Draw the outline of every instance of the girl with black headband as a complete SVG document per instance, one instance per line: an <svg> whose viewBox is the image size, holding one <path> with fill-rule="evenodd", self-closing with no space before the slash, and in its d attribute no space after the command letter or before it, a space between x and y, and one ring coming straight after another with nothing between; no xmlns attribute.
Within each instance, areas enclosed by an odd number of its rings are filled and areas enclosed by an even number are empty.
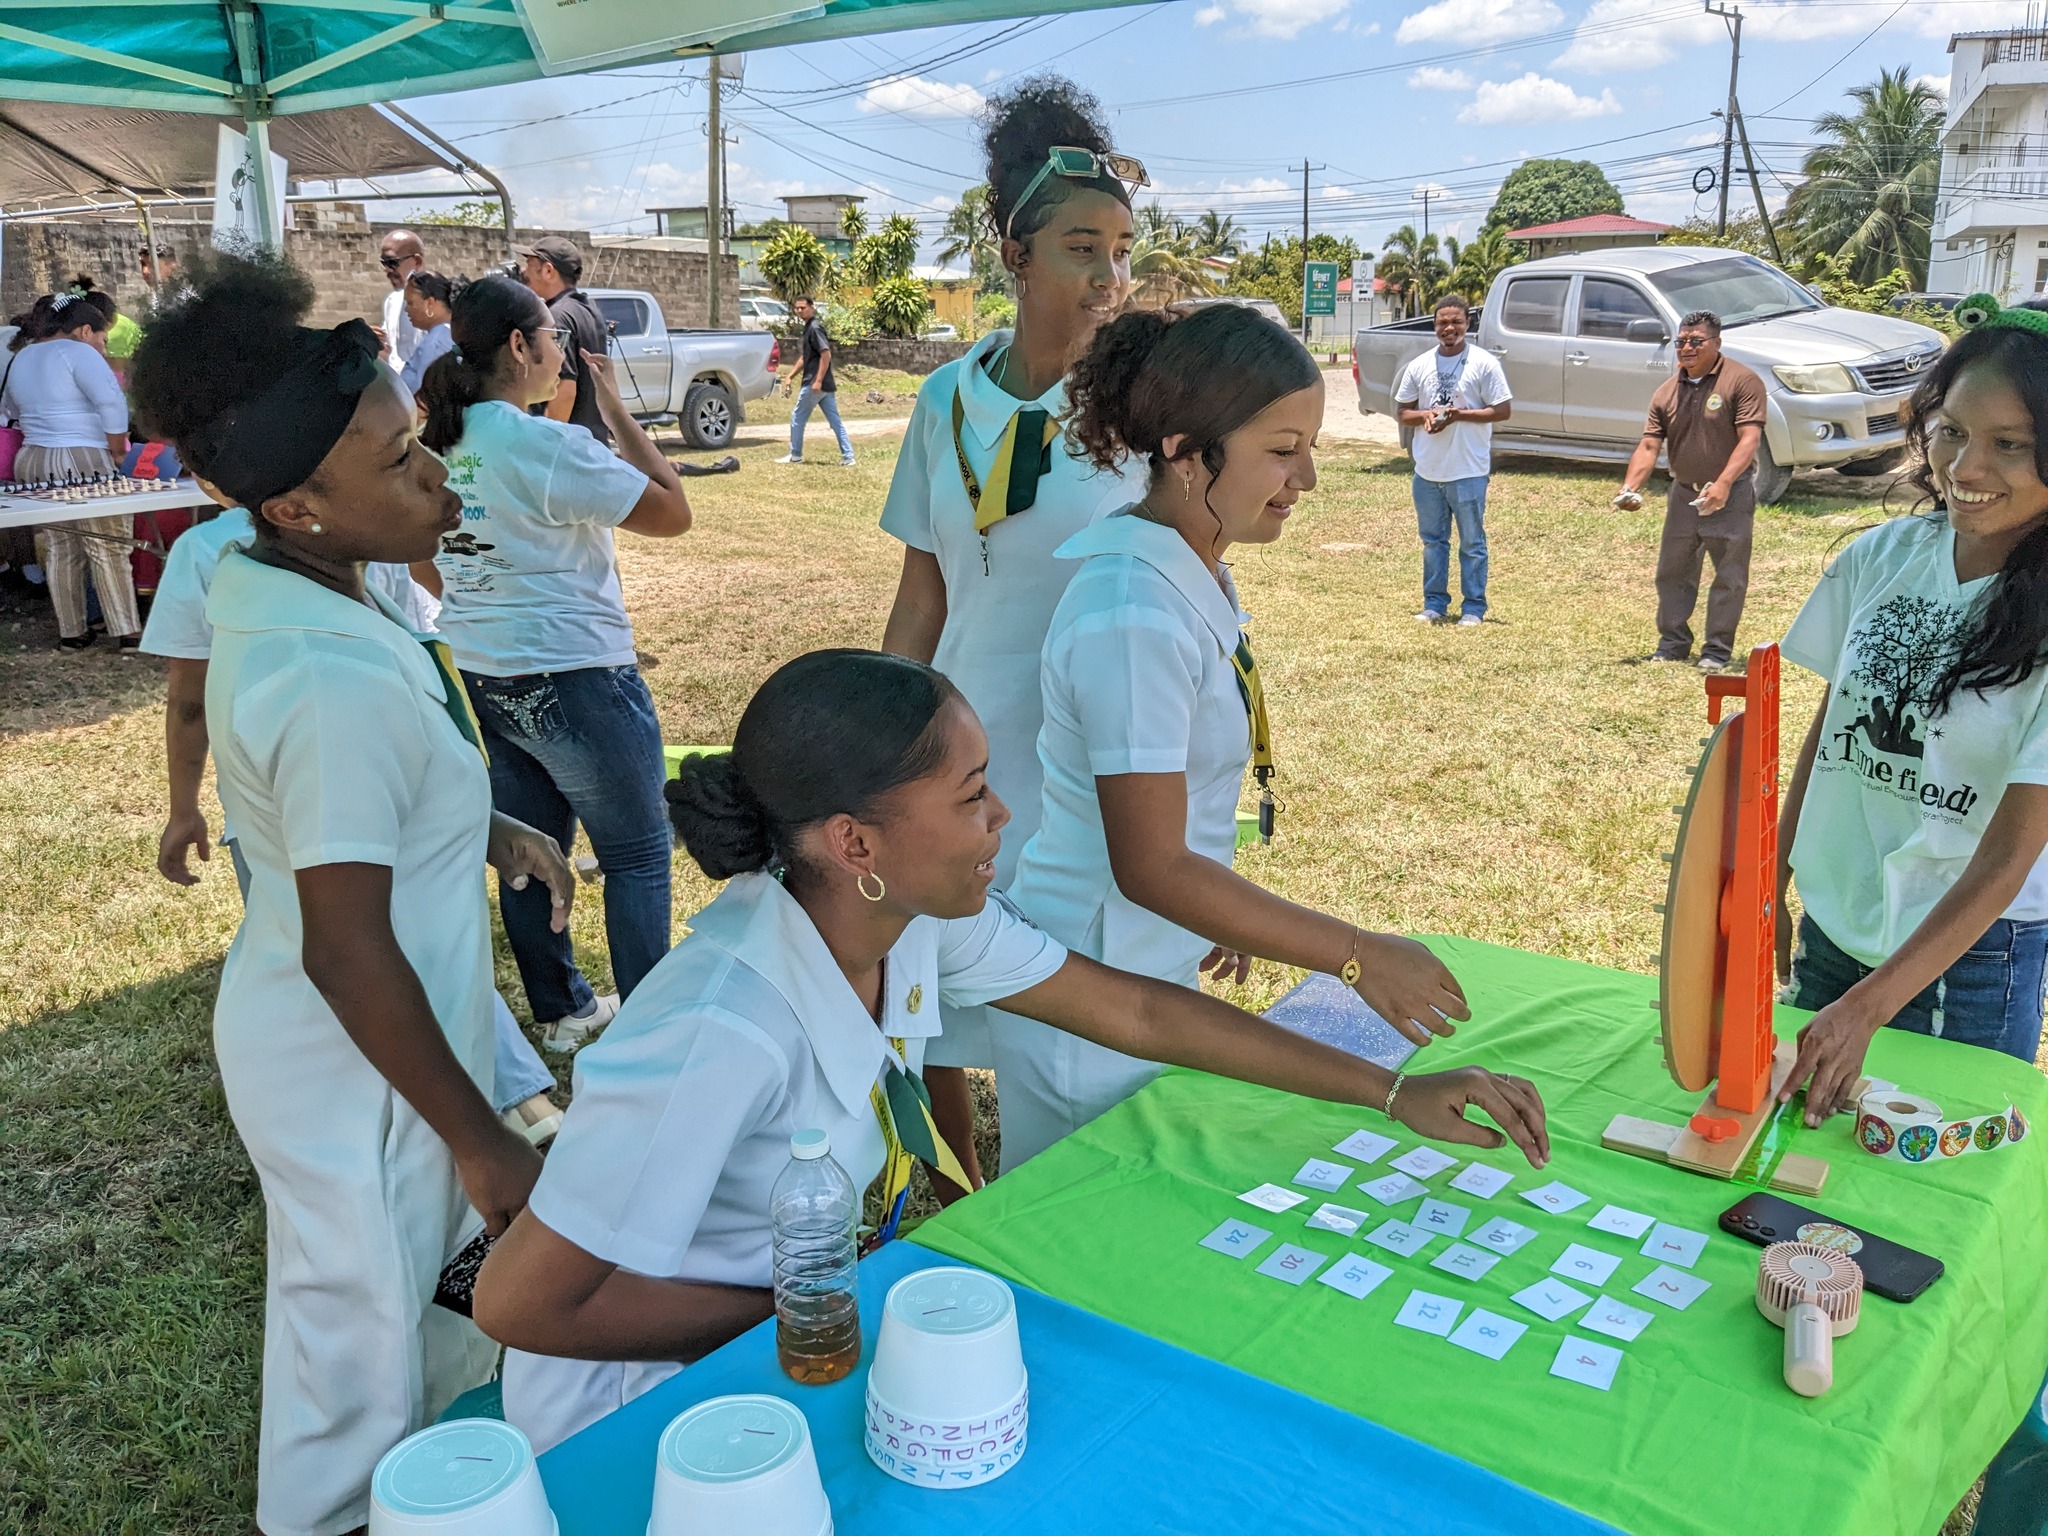
<svg viewBox="0 0 2048 1536"><path fill-rule="evenodd" d="M1113 152L1097 101L1065 80L1046 75L993 99L985 117L987 217L1018 291L1016 328L991 332L960 360L934 371L920 391L882 515L881 526L905 545L902 575L883 641L885 649L937 665L969 698L990 735L990 781L1015 816L998 862L997 886L1010 884L1018 852L1038 825L1041 776L1035 745L1041 718L1037 661L1050 617L1076 565L1053 556L1059 545L1106 511L1136 499L1143 489L1067 451L1057 438L1070 362L1125 301L1134 233L1129 201L1146 174L1136 162ZM964 1068L994 1065L985 1007L951 1009L927 1066L937 1116L977 1182L972 1103Z"/></svg>
<svg viewBox="0 0 2048 1536"><path fill-rule="evenodd" d="M1410 1040L1422 1045L1471 1015L1454 978L1426 947L1281 898L1233 871L1239 799L1250 767L1270 834L1276 757L1261 682L1225 553L1278 540L1299 498L1317 485L1312 449L1323 418L1324 389L1316 364L1292 335L1245 307L1222 306L1128 313L1100 330L1073 373L1069 438L1097 464L1149 463L1142 499L1073 536L1057 553L1078 566L1052 618L1042 658L1044 805L1041 827L1022 851L1010 895L1057 940L1110 965L1195 988L1202 970L1243 981L1252 956L1337 975ZM1049 1028L1038 1020L1002 1014L994 1026L1005 1167L1024 1160L1134 1092L1158 1072L1157 1063ZM1382 1105L1392 1115L1411 1089L1396 1075ZM1534 1087L1508 1079L1534 1103Z"/></svg>
<svg viewBox="0 0 2048 1536"><path fill-rule="evenodd" d="M137 413L204 479L255 514L253 543L223 552L206 604L213 635L205 704L220 790L252 875L245 918L223 966L213 1036L229 1109L262 1183L269 1233L257 1525L269 1536L331 1536L367 1522L371 1472L382 1453L491 1373L494 1349L466 1319L432 1306L439 1271L481 1228L500 1232L522 1206L539 1168L538 1154L491 1109L493 968L484 863L510 886L545 885L565 926L573 880L554 841L493 811L479 734L452 666L364 585L364 562L426 559L462 514L440 462L415 441L412 410L362 321L323 331L294 324L312 305L311 283L286 267L225 261L155 319L135 358Z"/></svg>

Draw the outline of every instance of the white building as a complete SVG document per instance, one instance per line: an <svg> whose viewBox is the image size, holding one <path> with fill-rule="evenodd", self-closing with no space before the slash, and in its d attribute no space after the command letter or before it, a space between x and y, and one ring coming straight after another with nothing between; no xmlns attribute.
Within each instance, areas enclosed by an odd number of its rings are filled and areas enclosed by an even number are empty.
<svg viewBox="0 0 2048 1536"><path fill-rule="evenodd" d="M2039 294L2048 288L2048 29L2033 27L1953 35L1948 49L1953 59L1927 287L1931 292L1989 292L2004 302Z"/></svg>

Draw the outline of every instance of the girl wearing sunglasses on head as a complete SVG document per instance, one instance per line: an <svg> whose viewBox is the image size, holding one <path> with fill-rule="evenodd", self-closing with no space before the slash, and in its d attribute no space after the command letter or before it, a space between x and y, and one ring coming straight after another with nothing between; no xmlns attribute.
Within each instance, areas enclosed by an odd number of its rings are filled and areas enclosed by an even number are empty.
<svg viewBox="0 0 2048 1536"><path fill-rule="evenodd" d="M920 393L882 515L882 527L906 545L900 583L883 641L884 649L937 665L966 695L990 734L990 781L1015 816L995 868L998 888L1009 884L1018 851L1037 825L1041 780L1035 745L1040 723L1038 657L1053 610L1076 566L1054 558L1054 550L1094 519L1140 494L1122 475L1069 453L1058 435L1069 365L1127 298L1133 229L1130 196L1147 178L1139 162L1111 152L1099 104L1065 80L1046 75L992 100L985 118L986 216L1017 288L1015 329L991 332L961 359L932 373ZM994 1064L985 1007L952 1008L926 1066L936 1117L977 1183L972 1104L964 1069Z"/></svg>

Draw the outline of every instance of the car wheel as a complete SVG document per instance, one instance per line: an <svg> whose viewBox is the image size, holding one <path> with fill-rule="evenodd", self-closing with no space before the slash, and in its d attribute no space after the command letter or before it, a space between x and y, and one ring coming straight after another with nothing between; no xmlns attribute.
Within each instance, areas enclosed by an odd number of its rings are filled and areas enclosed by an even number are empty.
<svg viewBox="0 0 2048 1536"><path fill-rule="evenodd" d="M1772 456L1767 439L1759 442L1754 471L1756 500L1759 506L1773 504L1780 501L1789 487L1793 472L1792 467L1779 465Z"/></svg>
<svg viewBox="0 0 2048 1536"><path fill-rule="evenodd" d="M735 433L737 413L733 396L723 385L707 381L693 384L687 391L681 417L681 427L689 446L699 449L720 449L729 445Z"/></svg>

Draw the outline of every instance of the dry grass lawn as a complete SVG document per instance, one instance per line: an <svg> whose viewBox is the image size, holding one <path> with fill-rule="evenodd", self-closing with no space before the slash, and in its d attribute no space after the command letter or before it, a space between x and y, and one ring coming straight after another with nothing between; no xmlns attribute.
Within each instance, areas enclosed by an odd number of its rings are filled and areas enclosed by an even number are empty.
<svg viewBox="0 0 2048 1536"><path fill-rule="evenodd" d="M240 907L224 860L192 891L169 886L152 867L162 808L162 676L151 662L55 655L46 607L0 597L0 961L0 1529L25 1533L245 1531L252 1502L263 1245L259 1192L230 1127L207 1045L211 998ZM1656 516L1609 513L1612 475L1568 467L1516 464L1496 476L1490 512L1495 620L1474 631L1416 625L1419 564L1404 460L1373 444L1345 444L1323 458L1323 481L1279 546L1243 553L1235 569L1255 622L1282 770L1283 836L1240 866L1280 892L1384 928L1456 932L1630 969L1652 968L1663 850L1702 729L1701 681L1692 670L1631 665L1648 647ZM647 675L671 741L723 741L758 681L796 651L878 640L900 554L874 523L894 461L894 436L864 438L859 467L773 465L786 406L769 401L743 436L741 475L689 483L699 527L679 543L626 542L621 561ZM1838 539L1875 515L1875 501L1830 478L1760 517L1746 639L1780 635ZM574 926L594 978L605 974L598 903L582 905ZM1786 722L1793 739L1818 697L1812 678L1788 674ZM676 909L686 916L711 893L683 860ZM1261 965L1243 999L1263 1004L1293 978ZM501 979L518 1009L517 981L501 952Z"/></svg>

